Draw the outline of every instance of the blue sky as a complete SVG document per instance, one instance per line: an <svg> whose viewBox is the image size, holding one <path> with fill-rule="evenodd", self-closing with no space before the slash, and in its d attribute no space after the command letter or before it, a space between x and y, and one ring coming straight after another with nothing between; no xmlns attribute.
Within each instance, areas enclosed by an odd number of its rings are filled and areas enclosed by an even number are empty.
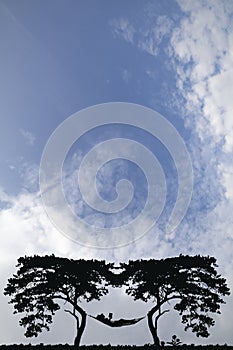
<svg viewBox="0 0 233 350"><path fill-rule="evenodd" d="M94 258L118 261L141 258L158 258L177 255L181 253L215 255L218 261L220 268L232 289L233 241L232 229L233 189L232 177L233 171L233 123L232 115L233 105L231 93L233 82L233 5L231 1L185 1L181 0L141 1L134 0L120 1L106 0L92 1L54 0L42 2L38 0L0 0L0 40L1 44L0 67L0 100L1 110L0 165L1 169L0 186L0 226L2 234L1 261L1 289L14 269L16 259L21 255L38 253L43 254L48 253L77 258ZM166 223L174 205L178 189L178 176L174 162L165 145L144 130L140 130L132 126L119 125L98 127L88 132L75 142L67 155L63 174L65 194L74 211L83 218L103 226L128 222L143 210L148 190L146 178L138 167L125 160L115 160L104 165L97 174L97 188L105 200L116 200L116 182L122 178L130 180L135 188L132 203L113 220L102 214L95 219L80 196L76 173L84 156L98 143L118 137L136 141L150 150L157 158L164 172L167 185L166 203L157 228L151 230L139 240L122 248L101 250L92 248L80 245L65 238L49 221L42 206L39 190L39 166L43 150L53 131L70 116L85 108L107 102L127 102L142 105L158 112L173 125L183 139L191 159L193 172L193 187L191 203L182 222L172 234L167 236L164 232ZM143 344L151 341L146 325L119 333L110 332L90 321L88 326L93 332L85 332L83 343L101 343ZM229 325L233 322L230 310L233 306L233 300L230 296L208 340L197 340L201 343L233 343L232 333ZM13 318L5 297L0 297L1 308L4 312L5 327L0 333L0 343L24 342L23 331L17 325L17 317ZM31 342L73 342L72 320L62 314L56 318L52 331ZM179 325L170 334L166 334L167 327L177 321L176 316L165 316L160 329L161 338L167 340L176 332L183 341L196 343L197 339L183 331ZM114 297L120 302L122 312L128 307L128 316L134 311L128 299L115 291ZM61 332L64 319L72 329L65 334ZM110 301L106 298L101 305L107 312ZM138 310L145 310L146 306L139 304ZM15 332L9 331L8 327L14 327ZM96 311L100 306L93 304Z"/></svg>

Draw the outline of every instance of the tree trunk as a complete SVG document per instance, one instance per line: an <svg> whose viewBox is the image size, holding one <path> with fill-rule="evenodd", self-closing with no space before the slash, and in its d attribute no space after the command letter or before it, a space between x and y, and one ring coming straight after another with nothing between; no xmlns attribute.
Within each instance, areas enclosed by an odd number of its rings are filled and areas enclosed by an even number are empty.
<svg viewBox="0 0 233 350"><path fill-rule="evenodd" d="M74 345L77 347L79 347L81 339L82 336L86 325L86 319L87 317L85 312L83 311L81 314L81 323L79 327L79 323L77 320L77 333L74 341Z"/></svg>
<svg viewBox="0 0 233 350"><path fill-rule="evenodd" d="M149 311L148 314L148 325L153 338L154 344L156 347L160 347L160 342L157 332L157 321L154 326L153 321L153 317L154 313L151 311Z"/></svg>

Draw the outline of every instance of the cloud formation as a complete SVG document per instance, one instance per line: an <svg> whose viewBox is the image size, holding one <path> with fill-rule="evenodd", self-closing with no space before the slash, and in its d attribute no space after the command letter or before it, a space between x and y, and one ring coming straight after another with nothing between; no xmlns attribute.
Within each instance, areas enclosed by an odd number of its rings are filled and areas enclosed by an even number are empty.
<svg viewBox="0 0 233 350"><path fill-rule="evenodd" d="M232 166L233 132L232 113L233 109L231 93L233 82L232 58L233 52L232 25L233 7L231 1L178 1L182 15L179 22L175 22L173 17L158 15L142 25L122 17L111 22L112 29L116 36L135 46L141 52L147 53L155 59L162 51L169 54L166 58L175 77L177 104L184 120L185 126L190 134L186 141L191 155L195 178L195 187L190 208L182 223L172 236L166 237L161 229L152 230L140 240L123 248L112 250L90 249L76 244L63 237L50 222L45 214L37 188L38 166L26 164L20 175L31 185L29 191L22 191L13 197L2 191L1 196L0 227L2 238L0 250L1 276L0 284L2 289L11 273L18 257L25 254L48 254L52 253L62 256L77 258L96 258L119 262L130 259L173 256L180 254L209 254L217 257L220 271L226 278L233 291L232 271L233 265L233 239L232 226L233 198ZM132 333L127 329L119 333L109 332L90 321L91 334L86 332L84 343L104 342L101 337L103 333L107 334L105 342L118 343L120 336L122 343L143 344L151 341L146 323L132 329ZM213 329L211 337L206 340L200 339L199 343L233 343L231 328L233 321L231 312L233 300L230 296L221 318L217 318L217 326ZM6 299L0 298L5 311L1 314L4 319L4 334L1 342L22 341L23 330L17 328L16 317L13 321L11 311L6 304ZM45 339L49 342L66 341L72 342L73 333L72 328L68 335L64 335L62 331L64 320L72 326L72 321L62 315L57 317L51 333L42 335L39 342ZM130 304L127 298L117 291L115 296L118 309L113 311L121 316L126 311L134 316L134 306ZM101 192L112 187L112 175L116 169L121 171L121 166L117 168L105 167L99 176ZM168 340L166 329L179 322L171 312L161 323L161 337ZM76 178L70 178L67 190L80 211L84 210L83 203L72 196L77 192L72 192ZM176 332L182 340L188 343L198 341L188 333L184 333L178 325L171 335ZM30 145L34 145L35 137L29 132L21 129L21 133ZM131 77L126 70L123 70L123 79L129 84ZM109 312L110 303L107 299L100 308ZM154 79L153 71L145 67L145 74ZM12 321L16 329L14 335L9 329ZM173 98L175 92L169 91L168 97ZM140 312L146 310L146 306L139 306ZM95 305L93 310L97 312L99 306ZM102 222L103 216L97 218Z"/></svg>
<svg viewBox="0 0 233 350"><path fill-rule="evenodd" d="M180 7L181 13L179 21L174 22L173 18L168 18L168 28L169 36L168 40L163 40L167 34L159 25L158 21L150 24L147 33L165 33L158 38L155 34L149 36L150 40L146 40L145 36L144 46L140 46L144 51L155 56L160 53L158 46L168 53L169 61L175 77L176 89L176 105L184 120L185 125L191 134L186 141L192 160L195 182L192 201L188 212L182 224L177 231L172 243L174 251L215 255L218 259L222 271L227 277L231 286L232 284L231 272L233 267L233 255L232 251L233 235L232 230L233 190L232 174L233 124L232 120L233 106L231 93L233 84L233 42L232 29L233 7L230 1L182 1L177 1ZM232 344L232 337L227 335L227 324L233 322L232 317L225 308L225 313L221 320L222 331ZM138 47L138 37L146 33L144 22L137 25L137 30L134 34L134 45ZM169 91L171 99L174 95L174 91ZM228 306L233 304L231 296ZM150 76L154 78L150 69Z"/></svg>
<svg viewBox="0 0 233 350"><path fill-rule="evenodd" d="M24 129L20 129L20 132L21 134L29 145L32 146L34 145L36 139L35 135L34 135L30 132L29 131Z"/></svg>

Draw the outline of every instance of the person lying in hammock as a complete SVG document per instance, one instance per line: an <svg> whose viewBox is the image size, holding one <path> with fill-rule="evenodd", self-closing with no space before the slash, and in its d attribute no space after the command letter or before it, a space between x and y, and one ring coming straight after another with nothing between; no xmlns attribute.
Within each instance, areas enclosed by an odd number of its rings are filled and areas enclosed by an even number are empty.
<svg viewBox="0 0 233 350"><path fill-rule="evenodd" d="M93 318L96 318L98 320L102 321L103 320L107 320L108 318L102 313L100 314L99 314L95 317L93 315Z"/></svg>
<svg viewBox="0 0 233 350"><path fill-rule="evenodd" d="M111 313L110 312L108 317L107 318L104 314L100 314L95 317L90 315L90 317L94 318L99 321L111 327L120 327L125 326L132 325L138 322L144 318L145 316L139 318L129 319L124 319L122 318L118 320L112 320L113 314Z"/></svg>

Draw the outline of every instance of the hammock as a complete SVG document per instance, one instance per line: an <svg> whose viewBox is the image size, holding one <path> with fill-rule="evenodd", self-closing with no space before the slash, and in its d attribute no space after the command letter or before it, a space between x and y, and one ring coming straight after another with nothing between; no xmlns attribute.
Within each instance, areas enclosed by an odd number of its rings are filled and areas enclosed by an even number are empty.
<svg viewBox="0 0 233 350"><path fill-rule="evenodd" d="M96 316L88 315L88 316L97 320L102 323L111 327L118 327L127 326L135 324L145 318L147 316L139 317L141 318L127 319L121 319L113 321L106 317L102 314Z"/></svg>

